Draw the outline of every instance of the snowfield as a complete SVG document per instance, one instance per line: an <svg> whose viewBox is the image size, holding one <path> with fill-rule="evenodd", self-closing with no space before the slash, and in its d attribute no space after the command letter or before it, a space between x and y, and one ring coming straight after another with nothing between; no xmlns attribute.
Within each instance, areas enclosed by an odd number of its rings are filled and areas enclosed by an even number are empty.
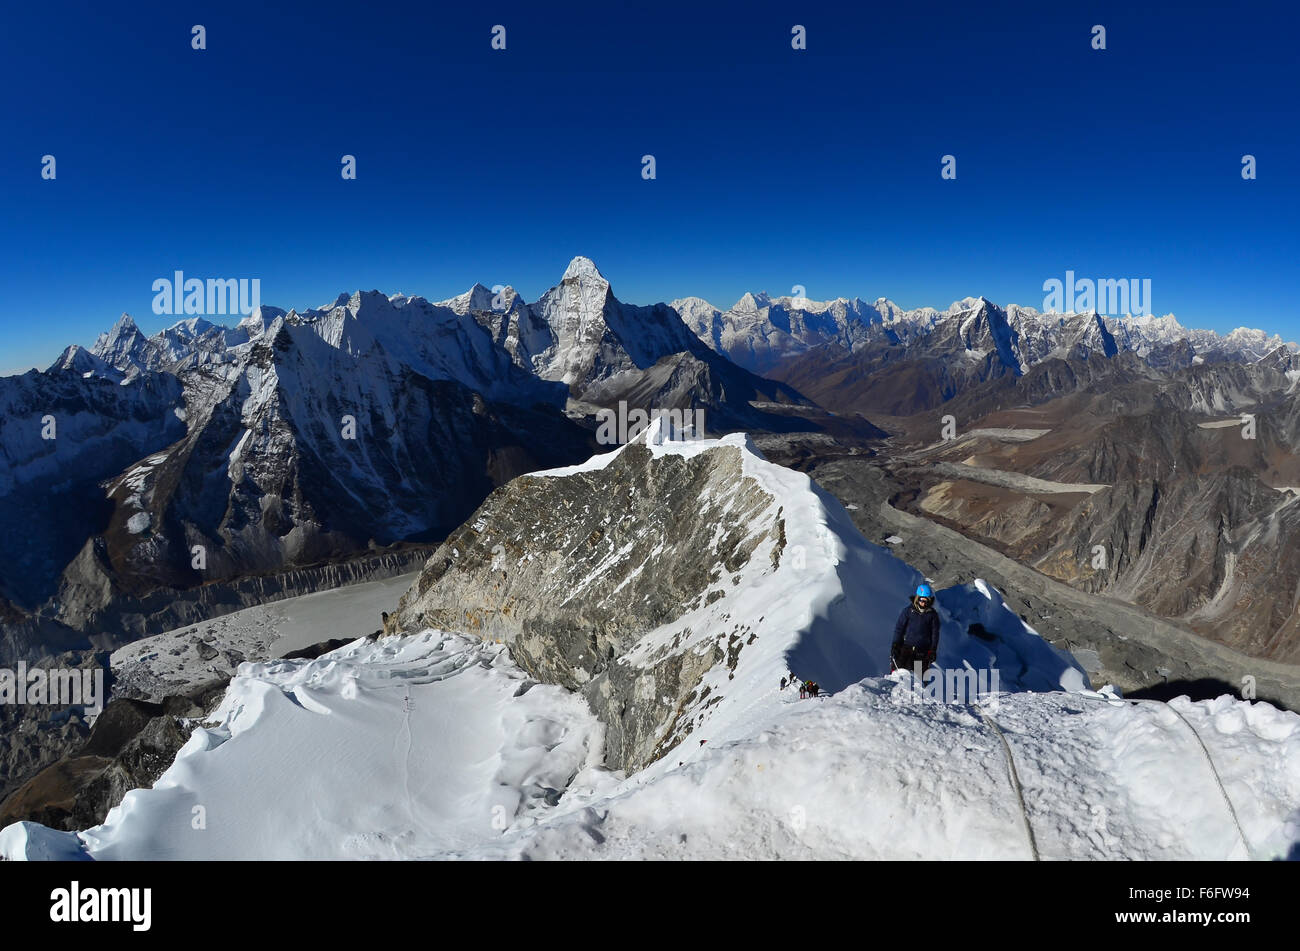
<svg viewBox="0 0 1300 951"><path fill-rule="evenodd" d="M75 835L21 822L0 833L0 851L6 858L187 859L452 859L685 858L1030 859L1032 853L1000 740L980 714L992 717L1008 738L1037 848L1044 859L1260 859L1285 857L1300 839L1300 717L1265 704L1231 700L1134 704L1090 692L1004 693L978 707L918 701L908 674L866 679L828 698L804 700L774 684L747 737L716 745L687 743L628 779L599 767L602 728L579 699L557 687L533 684L498 645L432 632L372 642L363 639L318 660L243 665L211 727L198 730L154 789L131 791L103 826ZM1216 768L1210 768L1196 738L1203 740Z"/></svg>
<svg viewBox="0 0 1300 951"><path fill-rule="evenodd" d="M1300 716L1225 696L1213 701L1131 702L1092 687L1080 662L1038 636L981 580L938 592L942 633L938 665L947 671L997 677L977 695L946 703L919 689L906 671L885 676L892 624L920 573L859 535L842 506L805 476L768 463L744 436L675 443L657 426L645 436L652 453L696 454L722 444L742 451L743 471L781 504L789 537L781 564L751 562L717 602L728 624L755 632L729 674L725 663L709 669L702 682L721 698L694 732L645 769L628 776L604 767L604 728L580 695L530 680L502 644L435 629L355 641L317 659L241 664L211 722L199 727L153 788L130 791L101 826L73 834L22 822L0 831L0 857L11 859L811 859L1263 859L1300 856ZM819 679L832 693L804 701L779 681L789 671ZM652 630L624 658L635 664L660 642ZM612 453L549 476L608 466Z"/></svg>
<svg viewBox="0 0 1300 951"><path fill-rule="evenodd" d="M701 754L681 766L655 767L613 796L576 808L493 850L502 856L538 858L654 858L1031 859L1032 853L998 736L968 709L912 703L905 673L864 681L826 700L789 702L749 739ZM1295 845L1300 787L1300 718L1264 705L1232 702L1178 703L1199 729L1216 760L1247 836L1244 843L1194 739L1174 715L1157 707L1058 694L1014 694L1000 698L995 716L1013 749L1037 848L1044 859L1227 859L1280 857Z"/></svg>
<svg viewBox="0 0 1300 951"><path fill-rule="evenodd" d="M362 639L319 660L242 664L209 728L199 728L152 790L130 791L102 826L80 834L53 834L26 823L10 826L3 835L2 854L18 858L32 830L53 858L85 854L98 859L249 859L453 857L499 835L508 823L522 828L599 753L601 728L580 700L559 687L532 684L497 645L429 632L376 643ZM54 855L54 837L62 835L62 850Z"/></svg>

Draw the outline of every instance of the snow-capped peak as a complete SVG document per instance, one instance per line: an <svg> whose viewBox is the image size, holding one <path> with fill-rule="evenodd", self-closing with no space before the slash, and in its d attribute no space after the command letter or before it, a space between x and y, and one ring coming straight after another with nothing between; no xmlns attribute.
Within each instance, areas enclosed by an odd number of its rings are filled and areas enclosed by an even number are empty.
<svg viewBox="0 0 1300 951"><path fill-rule="evenodd" d="M326 312L335 308L346 306L352 296L346 292L340 292L332 302L324 304L319 307L314 309L320 311Z"/></svg>
<svg viewBox="0 0 1300 951"><path fill-rule="evenodd" d="M770 299L767 292L763 291L756 294L747 291L736 303L732 309L733 311L750 313L758 311L761 308L770 304Z"/></svg>
<svg viewBox="0 0 1300 951"><path fill-rule="evenodd" d="M143 337L142 332L129 314L123 313L107 332L101 334L96 343L94 350L100 350L101 346L110 347L120 345L122 341L128 341L137 336Z"/></svg>
<svg viewBox="0 0 1300 951"><path fill-rule="evenodd" d="M110 330L99 335L90 352L107 363L122 370L146 366L150 361L151 344L128 314L123 313Z"/></svg>
<svg viewBox="0 0 1300 951"><path fill-rule="evenodd" d="M669 302L669 306L680 313L684 310L694 313L701 313L719 310L708 301L702 298L694 296L683 297Z"/></svg>
<svg viewBox="0 0 1300 951"><path fill-rule="evenodd" d="M954 301L947 310L947 314L955 314L975 310L990 303L984 296L974 297L968 296L958 301Z"/></svg>
<svg viewBox="0 0 1300 951"><path fill-rule="evenodd" d="M592 260L584 256L579 255L572 259L564 272L562 280L567 280L574 278L581 280L590 279L608 283L607 279L603 276Z"/></svg>

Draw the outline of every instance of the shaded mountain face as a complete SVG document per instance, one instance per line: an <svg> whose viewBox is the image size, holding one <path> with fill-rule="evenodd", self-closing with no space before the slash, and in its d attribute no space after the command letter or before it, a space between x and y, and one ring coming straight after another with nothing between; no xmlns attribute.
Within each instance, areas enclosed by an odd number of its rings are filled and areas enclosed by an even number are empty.
<svg viewBox="0 0 1300 951"><path fill-rule="evenodd" d="M0 643L7 659L85 643L74 631L112 642L153 630L121 614L128 603L145 615L179 593L246 577L317 566L378 548L441 538L493 488L522 472L587 457L595 443L587 432L564 416L565 389L521 371L475 322L419 300L396 303L378 294L359 294L303 315L264 308L230 329L191 319L148 339L125 317L89 351L71 347L48 372L0 380L0 450L6 463L0 481L0 516L20 541L1 552L0 595L7 604ZM55 438L41 438L47 420Z"/></svg>
<svg viewBox="0 0 1300 951"><path fill-rule="evenodd" d="M5 613L0 648L16 656L40 652L40 646L84 646L85 634L109 644L190 619L195 604L169 614L163 602L246 578L311 569L393 546L435 542L463 520L491 490L522 473L588 458L595 445L593 416L601 408L699 411L706 430L810 431L826 424L861 439L884 435L865 420L833 420L790 387L758 377L706 348L667 305L639 307L621 303L592 261L576 257L557 286L530 306L508 289L497 295L479 285L447 302L362 291L301 313L262 306L230 328L193 316L149 338L125 315L89 349L70 346L47 372L0 380L0 450L8 464L0 479L0 514L24 539L0 556ZM58 441L41 439L42 419L57 419ZM204 595L206 605L230 600Z"/></svg>
<svg viewBox="0 0 1300 951"><path fill-rule="evenodd" d="M512 372L511 362L484 342L487 359L437 366L437 344L424 351L386 349L380 334L369 334L369 321L380 322L362 300L312 319L277 317L263 333L223 351L221 361L187 362L175 373L143 369L133 346L121 383L63 368L3 383L10 410L0 440L9 458L9 490L0 497L0 511L25 540L7 553L4 597L14 605L13 625L32 627L34 614L112 642L153 630L121 614L127 602L148 615L152 603L201 586L328 563L381 547L440 539L493 489L522 472L584 458L595 444L588 433L562 415L554 388ZM42 638L26 628L6 645L19 653L35 653ZM484 388L516 401L488 399L452 376L480 373ZM58 440L39 440L40 419L51 414L58 422Z"/></svg>
<svg viewBox="0 0 1300 951"><path fill-rule="evenodd" d="M4 525L9 540L0 549L0 596L18 607L30 609L55 594L58 576L89 536L106 530L114 507L100 486L135 461L165 448L185 434L185 424L174 412L181 404L183 385L172 375L144 372L126 386L82 368L91 356L82 350L69 368L57 363L50 371L0 379L0 525Z"/></svg>
<svg viewBox="0 0 1300 951"><path fill-rule="evenodd" d="M159 587L183 589L206 583L336 561L359 551L441 538L494 487L522 472L573 460L591 449L589 436L555 410L489 402L457 381L431 379L406 368L393 372L365 357L353 358L325 346L302 327L281 326L251 348L248 362L233 379L213 381L207 402L194 406L193 426L185 439L104 484L114 509L105 533L93 540L65 574L59 597L65 611L90 621L118 597L142 598ZM195 565L195 549L203 551L203 564Z"/></svg>

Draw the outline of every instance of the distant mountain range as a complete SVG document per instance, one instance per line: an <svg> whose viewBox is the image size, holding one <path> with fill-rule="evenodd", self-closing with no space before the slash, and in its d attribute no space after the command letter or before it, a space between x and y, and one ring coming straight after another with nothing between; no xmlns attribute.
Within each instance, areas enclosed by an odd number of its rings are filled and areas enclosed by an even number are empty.
<svg viewBox="0 0 1300 951"><path fill-rule="evenodd" d="M844 446L875 445L887 430L908 439L941 405L970 421L1007 405L1037 405L1074 393L1179 383L1180 403L1223 414L1288 391L1300 371L1297 347L1258 331L1188 331L1171 318L1112 318L1091 314L1051 314L969 298L946 309L903 310L885 299L818 302L748 294L725 312L695 297L645 307L624 304L591 260L577 256L554 287L530 304L508 287L496 294L479 284L446 301L362 291L301 312L263 306L230 328L194 316L147 337L126 314L89 349L72 345L46 370L0 380L0 521L13 541L0 549L0 660L83 644L87 638L107 647L218 610L214 587L442 540L496 487L527 471L585 460L596 448L594 416L614 407L702 410L711 436L737 430L822 438Z"/></svg>
<svg viewBox="0 0 1300 951"><path fill-rule="evenodd" d="M319 565L404 543L440 541L495 487L524 472L586 459L595 448L591 418L597 409L619 405L705 410L710 429L811 429L815 424L790 412L826 416L788 386L760 378L705 347L668 306L634 307L620 303L591 261L577 257L556 287L530 306L509 290L498 310L481 284L449 302L363 291L302 313L263 306L231 328L192 317L149 337L126 314L89 349L72 345L48 370L0 379L0 522L16 541L0 551L0 655L21 656L79 644L78 631L108 645L191 619L176 607L205 585Z"/></svg>
<svg viewBox="0 0 1300 951"><path fill-rule="evenodd" d="M740 366L785 382L828 409L861 412L873 416L904 416L935 407L971 386L992 378L1021 376L1048 359L1084 359L1132 353L1154 368L1227 360L1252 363L1277 352L1282 360L1300 354L1300 346L1261 331L1240 328L1227 335L1183 328L1174 317L1106 317L1096 313L1056 314L1014 305L1003 308L982 297L960 300L941 312L929 307L906 311L883 297L870 304L857 298L821 302L747 294L725 312L698 298L683 298L671 304L701 339Z"/></svg>
<svg viewBox="0 0 1300 951"><path fill-rule="evenodd" d="M756 373L766 373L794 357L825 346L853 352L872 345L910 345L932 336L976 353L992 349L1009 369L1022 371L1048 357L1081 353L1085 350L1111 355L1122 349L1144 356L1186 340L1203 358L1212 354L1255 360L1280 347L1298 353L1300 346L1259 330L1239 328L1226 335L1184 328L1173 315L1109 317L1095 313L1047 313L1014 304L1002 308L983 297L955 301L945 312L928 307L906 310L884 297L871 304L858 298L821 301L747 293L725 312L699 297L678 298L670 305L708 346Z"/></svg>

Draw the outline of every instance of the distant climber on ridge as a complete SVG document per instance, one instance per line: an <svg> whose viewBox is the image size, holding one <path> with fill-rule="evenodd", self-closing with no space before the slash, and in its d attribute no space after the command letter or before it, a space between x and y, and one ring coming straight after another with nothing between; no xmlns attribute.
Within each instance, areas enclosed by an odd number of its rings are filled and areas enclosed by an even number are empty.
<svg viewBox="0 0 1300 951"><path fill-rule="evenodd" d="M925 673L934 662L937 652L940 628L940 619L934 607L934 596L932 588L927 584L921 584L917 588L908 606L904 608L895 625L893 640L891 648L891 670L906 669L912 671L917 663L921 663L921 675Z"/></svg>

